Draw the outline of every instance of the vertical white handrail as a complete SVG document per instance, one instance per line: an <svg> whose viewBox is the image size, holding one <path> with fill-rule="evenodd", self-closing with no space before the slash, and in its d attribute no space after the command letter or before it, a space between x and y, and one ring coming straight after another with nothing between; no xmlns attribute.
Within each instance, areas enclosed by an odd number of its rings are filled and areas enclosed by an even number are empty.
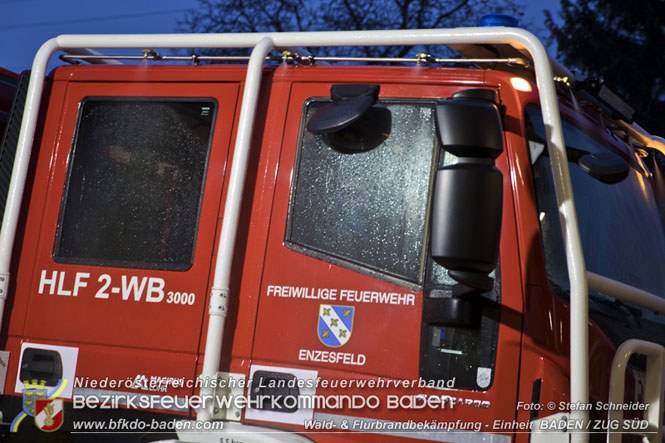
<svg viewBox="0 0 665 443"><path fill-rule="evenodd" d="M201 397L210 399L214 391L208 382L215 379L220 364L224 328L230 288L231 269L239 218L252 134L255 118L264 60L266 55L274 48L274 42L268 37L263 37L253 50L248 65L236 140L228 187L218 251L210 300L208 329L203 363ZM209 420L212 414L212 402L208 408L201 408L197 413L197 420Z"/></svg>
<svg viewBox="0 0 665 443"><path fill-rule="evenodd" d="M634 339L630 339L621 344L616 352L612 363L610 379L610 390L609 399L610 405L619 405L624 403L625 385L625 376L629 359L634 354L642 354L647 356L646 371L646 383L644 395L644 402L646 406L645 417L649 424L647 433L642 435L651 443L660 443L662 435L662 420L663 412L662 407L664 399L665 355L665 348L655 343ZM621 428L623 424L623 409L609 409L608 416L609 423L618 423ZM623 432L640 434L639 431L624 430L620 432L613 432L608 429L607 443L621 443Z"/></svg>

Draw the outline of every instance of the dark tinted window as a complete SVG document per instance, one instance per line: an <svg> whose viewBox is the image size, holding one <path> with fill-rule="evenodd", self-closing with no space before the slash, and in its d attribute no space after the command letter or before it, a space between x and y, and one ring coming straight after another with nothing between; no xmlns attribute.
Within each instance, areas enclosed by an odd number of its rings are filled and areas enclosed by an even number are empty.
<svg viewBox="0 0 665 443"><path fill-rule="evenodd" d="M197 226L216 104L212 99L85 99L80 108L78 125L69 165L68 180L64 194L54 255L57 262L159 269L185 270L192 266Z"/></svg>
<svg viewBox="0 0 665 443"><path fill-rule="evenodd" d="M586 267L590 271L661 296L665 293L665 236L654 194L653 177L649 177L632 167L627 178L616 184L605 184L584 173L578 165L568 161ZM548 274L551 284L562 293L566 293L569 287L563 242L549 158L544 155L544 146L542 142L546 137L539 107L529 106L525 112L531 135L529 142L541 231ZM602 152L610 149L590 134L563 120L564 137L567 145L592 152Z"/></svg>
<svg viewBox="0 0 665 443"><path fill-rule="evenodd" d="M437 143L434 128L434 109L432 103L382 103L374 106L388 110L380 113L390 124L383 121L381 126L390 128L382 136L383 140L378 146L363 152L350 153L343 148L344 140L348 138L350 147L353 143L353 133L337 133L332 144L330 138L303 131L290 209L289 225L286 236L289 245L311 254L325 254L325 259L356 265L363 269L415 283L421 283L425 247L425 228L428 211L428 200ZM305 116L306 120L323 103L313 102L306 105Z"/></svg>

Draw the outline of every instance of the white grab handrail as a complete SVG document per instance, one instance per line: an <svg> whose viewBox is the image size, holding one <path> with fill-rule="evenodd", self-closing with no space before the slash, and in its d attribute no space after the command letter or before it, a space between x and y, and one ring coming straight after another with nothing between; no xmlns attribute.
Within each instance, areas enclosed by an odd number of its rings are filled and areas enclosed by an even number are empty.
<svg viewBox="0 0 665 443"><path fill-rule="evenodd" d="M664 368L665 350L663 346L650 342L634 339L630 339L621 344L615 354L612 364L610 379L610 390L609 399L610 405L624 404L625 384L625 375L629 359L634 354L642 354L647 356L646 371L646 383L644 395L644 402L646 406L645 417L649 424L648 428L643 436L651 443L660 443L662 434L662 407L664 399L664 387L663 382L665 375ZM610 408L608 415L609 423L618 423L623 427L623 410L619 408L615 409ZM622 433L629 432L641 435L640 431L625 431L621 433L608 431L607 443L621 443Z"/></svg>
<svg viewBox="0 0 665 443"><path fill-rule="evenodd" d="M643 290L633 287L612 279L587 271L586 273L588 281L589 289L620 300L629 303L646 308L658 313L665 314L665 299Z"/></svg>
<svg viewBox="0 0 665 443"><path fill-rule="evenodd" d="M204 379L213 379L219 369L224 328L230 288L232 259L239 218L239 206L242 199L243 186L247 169L247 163L261 78L262 68L265 57L274 47L273 41L268 37L264 37L253 50L248 66L236 141L236 150L234 151L225 206L210 302L208 328L202 375ZM197 420L210 420L211 410L203 408L197 411ZM202 399L215 392L205 380L201 392Z"/></svg>

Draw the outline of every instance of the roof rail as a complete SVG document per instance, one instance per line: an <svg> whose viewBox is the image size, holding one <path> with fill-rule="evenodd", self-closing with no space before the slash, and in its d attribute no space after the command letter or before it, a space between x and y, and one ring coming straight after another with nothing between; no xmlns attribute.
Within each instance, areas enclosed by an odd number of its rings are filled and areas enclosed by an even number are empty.
<svg viewBox="0 0 665 443"><path fill-rule="evenodd" d="M90 63L97 64L121 64L118 61L106 58L99 52L91 49L81 48L71 48L64 51L71 56L89 57L91 58Z"/></svg>
<svg viewBox="0 0 665 443"><path fill-rule="evenodd" d="M488 64L503 63L517 65L526 68L530 66L529 62L523 58L516 57L510 58L437 58L427 54L419 53L414 57L359 57L325 56L304 55L297 52L283 50L281 56L266 56L265 61L290 61L306 65L325 62L397 63L436 64L453 64L457 63L472 64ZM67 54L61 55L60 59L69 63L79 60L86 61L90 63L100 63L119 64L119 60L140 61L144 60L157 61L187 61L197 64L202 61L218 62L249 62L250 56L212 56L193 54L188 56L160 55L148 50L144 50L144 55L106 55L90 50L71 51Z"/></svg>
<svg viewBox="0 0 665 443"><path fill-rule="evenodd" d="M478 44L470 45L460 45L454 44L449 46L454 50L463 56L469 58L486 58L495 57L518 58L526 58L527 62L533 61L528 50L523 46L511 44L496 44L489 48L487 46ZM560 79L564 79L572 86L574 86L575 80L575 75L558 61L550 57L549 61L551 65L554 76Z"/></svg>

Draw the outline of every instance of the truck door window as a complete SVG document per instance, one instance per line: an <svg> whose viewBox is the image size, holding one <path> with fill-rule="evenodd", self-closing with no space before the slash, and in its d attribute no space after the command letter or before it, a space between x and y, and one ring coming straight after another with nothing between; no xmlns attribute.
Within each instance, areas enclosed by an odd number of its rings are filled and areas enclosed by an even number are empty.
<svg viewBox="0 0 665 443"><path fill-rule="evenodd" d="M569 162L571 178L587 270L661 296L665 293L665 237L650 179L634 168L630 168L629 176L617 184L605 184L584 173L575 163ZM539 151L535 145L531 148L534 180L544 250L548 275L552 286L564 295L568 290L569 286L558 213L549 159L543 155L533 155ZM568 145L581 148L591 152L601 152L609 149L590 134L563 120L564 137ZM527 125L534 136L528 143L536 145L545 139L543 123L539 107L529 106L526 110Z"/></svg>
<svg viewBox="0 0 665 443"><path fill-rule="evenodd" d="M299 145L292 184L285 244L292 250L378 278L423 292L425 296L452 297L456 281L449 277L447 271L429 258L427 235L432 184L437 166L455 163L458 158L439 147L435 130L434 102L412 100L380 100L377 105L390 113L390 126L377 123L367 128L352 127L334 135L314 135L303 128L309 117L327 101L312 98L304 104ZM457 389L487 390L491 386L495 362L499 326L500 278L498 269L492 276L496 279L495 289L477 298L482 312L480 324L472 326L421 324L419 376L429 382L454 381ZM380 140L379 144L366 143L369 148L364 150L354 149L359 140ZM371 137L365 131L379 128L383 137ZM347 149L344 143L354 145Z"/></svg>
<svg viewBox="0 0 665 443"><path fill-rule="evenodd" d="M77 126L68 168L68 177L62 200L53 260L63 263L155 269L186 270L192 266L198 221L216 105L214 99L114 98L86 98L80 106Z"/></svg>
<svg viewBox="0 0 665 443"><path fill-rule="evenodd" d="M425 240L430 188L437 142L434 130L434 109L432 103L396 103L385 101L375 105L389 110L391 121L391 128L385 140L373 149L363 152L345 152L339 145L345 139L336 136L335 143L328 142L324 135L317 135L304 131L301 138L291 199L286 237L287 246L295 250L374 275L418 285L422 283L423 267L425 259ZM305 122L324 101L308 101L303 114Z"/></svg>

